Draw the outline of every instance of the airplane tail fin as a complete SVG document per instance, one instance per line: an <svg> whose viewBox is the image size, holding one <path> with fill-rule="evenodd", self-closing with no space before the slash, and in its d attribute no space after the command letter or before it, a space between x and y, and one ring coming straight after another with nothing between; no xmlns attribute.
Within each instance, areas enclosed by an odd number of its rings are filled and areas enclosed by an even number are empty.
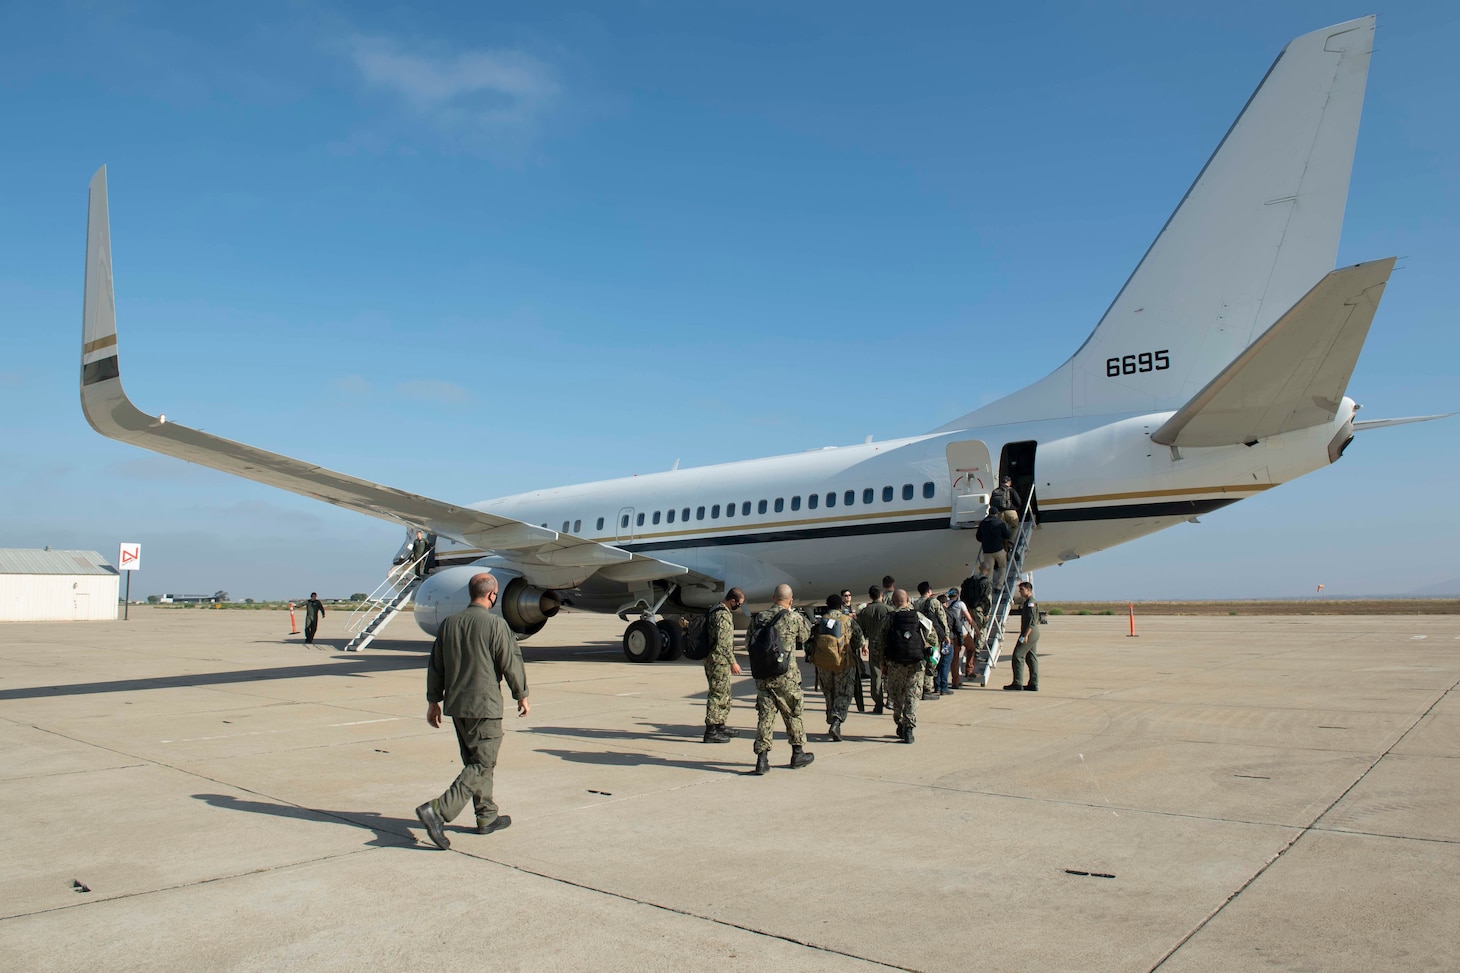
<svg viewBox="0 0 1460 973"><path fill-rule="evenodd" d="M1192 397L1335 266L1376 20L1370 16L1297 37L1284 49L1085 343L1059 369L1029 387L942 426L940 431L1023 420L1175 409Z"/></svg>
<svg viewBox="0 0 1460 973"><path fill-rule="evenodd" d="M119 381L116 326L111 263L106 171L103 165L90 180L84 298L82 361L82 389L109 380Z"/></svg>

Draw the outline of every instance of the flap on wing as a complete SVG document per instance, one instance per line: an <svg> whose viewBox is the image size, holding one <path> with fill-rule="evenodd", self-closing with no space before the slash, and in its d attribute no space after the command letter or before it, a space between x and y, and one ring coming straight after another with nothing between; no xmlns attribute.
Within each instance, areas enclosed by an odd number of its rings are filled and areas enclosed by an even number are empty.
<svg viewBox="0 0 1460 973"><path fill-rule="evenodd" d="M617 580L657 580L684 576L689 569L618 548L466 507L437 500L328 470L313 464L219 437L142 412L128 398L120 381L111 264L105 168L94 174L90 186L81 379L81 406L90 425L103 436L380 518L463 540L483 550L504 553L532 582L534 565L553 567L551 575L558 585L566 575L576 584L602 569L614 571Z"/></svg>
<svg viewBox="0 0 1460 973"><path fill-rule="evenodd" d="M1234 445L1330 422L1336 415L1396 258L1387 258L1332 271L1151 436L1157 444L1190 447Z"/></svg>

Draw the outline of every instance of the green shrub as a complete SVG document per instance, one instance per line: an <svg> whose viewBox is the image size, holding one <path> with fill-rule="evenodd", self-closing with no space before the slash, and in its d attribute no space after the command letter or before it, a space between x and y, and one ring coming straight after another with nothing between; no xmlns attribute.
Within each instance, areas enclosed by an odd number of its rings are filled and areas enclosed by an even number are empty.
<svg viewBox="0 0 1460 973"><path fill-rule="evenodd" d="M1047 613L1052 616L1059 616L1064 614L1063 609L1058 607L1053 607L1049 609L1048 608Z"/></svg>

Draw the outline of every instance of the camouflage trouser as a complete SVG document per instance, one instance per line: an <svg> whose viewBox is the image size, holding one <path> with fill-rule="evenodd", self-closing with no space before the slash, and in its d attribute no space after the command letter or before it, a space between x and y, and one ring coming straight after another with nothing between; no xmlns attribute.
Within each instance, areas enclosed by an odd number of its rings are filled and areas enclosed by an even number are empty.
<svg viewBox="0 0 1460 973"><path fill-rule="evenodd" d="M716 663L712 657L706 660L705 671L708 687L705 722L707 726L718 726L726 723L729 717L731 702L731 672L729 666L722 662Z"/></svg>
<svg viewBox="0 0 1460 973"><path fill-rule="evenodd" d="M850 704L855 692L855 681L859 678L858 665L855 663L844 671L836 672L818 669L825 690L826 712L828 725L834 722L845 722Z"/></svg>
<svg viewBox="0 0 1460 973"><path fill-rule="evenodd" d="M875 706L884 706L885 696L884 677L882 671L884 656L882 645L872 641L869 645L870 685L871 695Z"/></svg>
<svg viewBox="0 0 1460 973"><path fill-rule="evenodd" d="M779 713L785 725L790 742L795 747L804 746L806 739L802 720L803 712L803 702L800 670L793 660L788 672L776 678L756 681L758 722L757 735L754 745L754 752L758 754L771 751L775 717Z"/></svg>
<svg viewBox="0 0 1460 973"><path fill-rule="evenodd" d="M921 694L921 676L924 667L922 663L904 663L888 662L887 667L887 689L888 699L897 725L915 727L917 707Z"/></svg>
<svg viewBox="0 0 1460 973"><path fill-rule="evenodd" d="M934 690L934 679L938 668L937 664L930 659L923 664L923 679L921 685L921 693L932 693Z"/></svg>

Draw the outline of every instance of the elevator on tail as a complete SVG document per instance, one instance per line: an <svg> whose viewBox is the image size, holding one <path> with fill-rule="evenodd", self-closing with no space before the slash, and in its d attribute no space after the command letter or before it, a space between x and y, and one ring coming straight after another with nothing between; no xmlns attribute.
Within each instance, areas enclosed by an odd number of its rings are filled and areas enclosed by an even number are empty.
<svg viewBox="0 0 1460 973"><path fill-rule="evenodd" d="M704 610L737 585L759 604L783 581L811 600L885 574L957 582L978 558L973 532L997 475L1009 473L1038 516L1022 565L1027 571L1096 553L1272 488L1336 461L1359 430L1424 419L1361 421L1346 388L1394 265L1392 256L1334 270L1373 39L1373 16L1299 36L1284 49L1087 340L1066 362L1032 385L919 436L544 490L466 505L426 498L205 433L137 410L121 388L115 322L105 168L91 178L80 399L88 422L105 436L429 532L437 538L432 572L413 591L417 621L427 633L467 602L466 579L482 570L496 574L503 592L497 608L521 638L536 633L563 605L630 618L624 650L636 662L657 659L672 635L655 616Z"/></svg>

